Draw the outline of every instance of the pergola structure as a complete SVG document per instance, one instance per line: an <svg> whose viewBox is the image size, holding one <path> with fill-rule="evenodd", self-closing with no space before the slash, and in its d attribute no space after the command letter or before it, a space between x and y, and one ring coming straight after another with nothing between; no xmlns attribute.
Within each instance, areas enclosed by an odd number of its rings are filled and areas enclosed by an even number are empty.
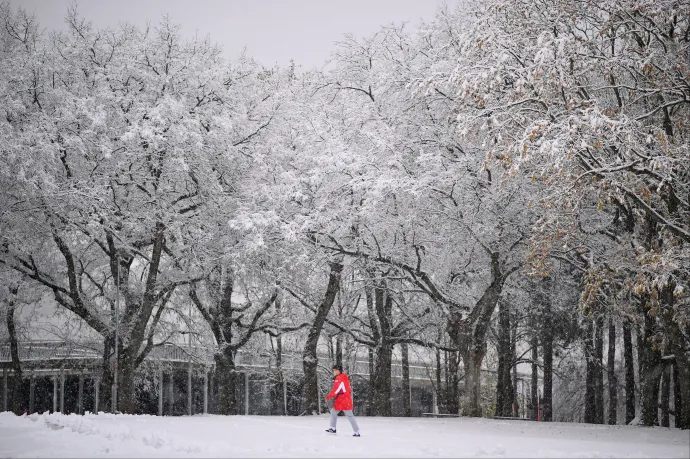
<svg viewBox="0 0 690 459"><path fill-rule="evenodd" d="M103 366L103 344L98 342L30 341L26 341L19 344L19 358L22 368L29 380L29 412L35 412L34 396L36 378L51 377L53 382L52 405L53 411L65 412L65 376L79 376L77 413L84 414L84 384L87 379L92 381L95 392L93 411L98 412L100 379ZM187 383L187 414L192 415L192 375L194 371L203 374L203 414L208 413L209 395L209 373L215 369L212 348L166 344L153 349L142 364L155 373L160 389L158 393L158 415L163 415L164 380L166 369L171 372L168 399L172 401L172 371L186 369L188 374ZM235 362L238 372L244 373L244 400L245 414L249 414L249 374L267 373L276 370L275 354L240 350L236 356ZM3 373L3 408L6 412L9 406L8 393L9 379L12 374L10 347L6 344L0 346L0 367ZM416 386L429 385L434 369L420 364L410 364L410 382ZM281 361L281 370L287 374L302 374L302 356L298 353L283 353ZM365 360L350 362L350 375L369 378L369 362ZM394 362L392 368L392 379L402 379L402 369L400 362ZM330 358L326 355L320 355L319 360L323 368L329 368Z"/></svg>

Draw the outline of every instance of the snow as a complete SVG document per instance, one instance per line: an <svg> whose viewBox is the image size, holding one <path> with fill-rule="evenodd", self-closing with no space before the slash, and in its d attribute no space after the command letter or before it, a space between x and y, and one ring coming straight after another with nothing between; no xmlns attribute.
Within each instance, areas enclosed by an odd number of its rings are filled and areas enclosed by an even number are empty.
<svg viewBox="0 0 690 459"><path fill-rule="evenodd" d="M314 417L220 416L164 417L99 414L86 416L54 414L33 415L18 417L10 413L0 413L0 457L339 457L553 457L605 458L644 457L690 457L690 437L687 432L674 429L561 423L544 423L467 418L438 419L418 418L359 418L362 438L354 438L348 423L341 417L338 422L339 432L335 435L326 434L329 418L325 415Z"/></svg>

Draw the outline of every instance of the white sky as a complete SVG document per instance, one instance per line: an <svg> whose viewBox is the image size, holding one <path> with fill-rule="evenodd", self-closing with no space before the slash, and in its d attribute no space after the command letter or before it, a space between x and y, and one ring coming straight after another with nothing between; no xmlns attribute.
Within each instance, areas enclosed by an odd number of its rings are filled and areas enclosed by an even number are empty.
<svg viewBox="0 0 690 459"><path fill-rule="evenodd" d="M192 36L196 33L203 37L209 35L212 40L222 45L228 57L236 57L246 45L248 54L266 66L286 66L291 58L304 69L322 66L332 50L334 41L340 40L345 33L352 33L359 37L367 36L386 23L408 21L412 27L422 19L431 19L442 0L346 0L338 2L327 0L96 0L78 0L79 13L99 27L116 26L123 21L142 26L150 21L154 25L163 15L169 14L174 23L182 24L182 34ZM50 30L64 27L64 16L71 0L10 0L14 7L20 6L35 13L41 27ZM453 8L460 0L445 0Z"/></svg>

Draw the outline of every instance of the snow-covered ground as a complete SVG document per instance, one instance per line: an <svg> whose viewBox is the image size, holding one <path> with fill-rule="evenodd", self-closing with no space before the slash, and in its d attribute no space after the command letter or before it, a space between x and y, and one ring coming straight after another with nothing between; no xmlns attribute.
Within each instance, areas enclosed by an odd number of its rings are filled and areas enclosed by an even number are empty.
<svg viewBox="0 0 690 459"><path fill-rule="evenodd" d="M136 416L100 414L86 416L50 414L17 417L9 413L0 413L0 457L294 457L580 457L612 457L690 457L690 436L687 431L662 428L652 428L479 419L359 418L362 437L354 439L346 418L339 418L337 435L325 433L328 423L327 416L311 417L209 416L174 417Z"/></svg>

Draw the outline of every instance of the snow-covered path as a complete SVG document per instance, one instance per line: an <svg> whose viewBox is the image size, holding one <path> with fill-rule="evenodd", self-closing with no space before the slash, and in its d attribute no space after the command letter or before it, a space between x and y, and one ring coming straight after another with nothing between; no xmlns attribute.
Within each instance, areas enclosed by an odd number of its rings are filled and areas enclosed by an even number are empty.
<svg viewBox="0 0 690 459"><path fill-rule="evenodd" d="M339 457L613 457L690 457L690 434L675 429L491 420L479 419L359 418L362 438L352 438L349 423L343 418L339 418L339 433L334 436L324 432L328 422L326 416L312 417L209 416L173 417L110 415L64 416L60 414L17 417L9 413L0 413L0 457Z"/></svg>

